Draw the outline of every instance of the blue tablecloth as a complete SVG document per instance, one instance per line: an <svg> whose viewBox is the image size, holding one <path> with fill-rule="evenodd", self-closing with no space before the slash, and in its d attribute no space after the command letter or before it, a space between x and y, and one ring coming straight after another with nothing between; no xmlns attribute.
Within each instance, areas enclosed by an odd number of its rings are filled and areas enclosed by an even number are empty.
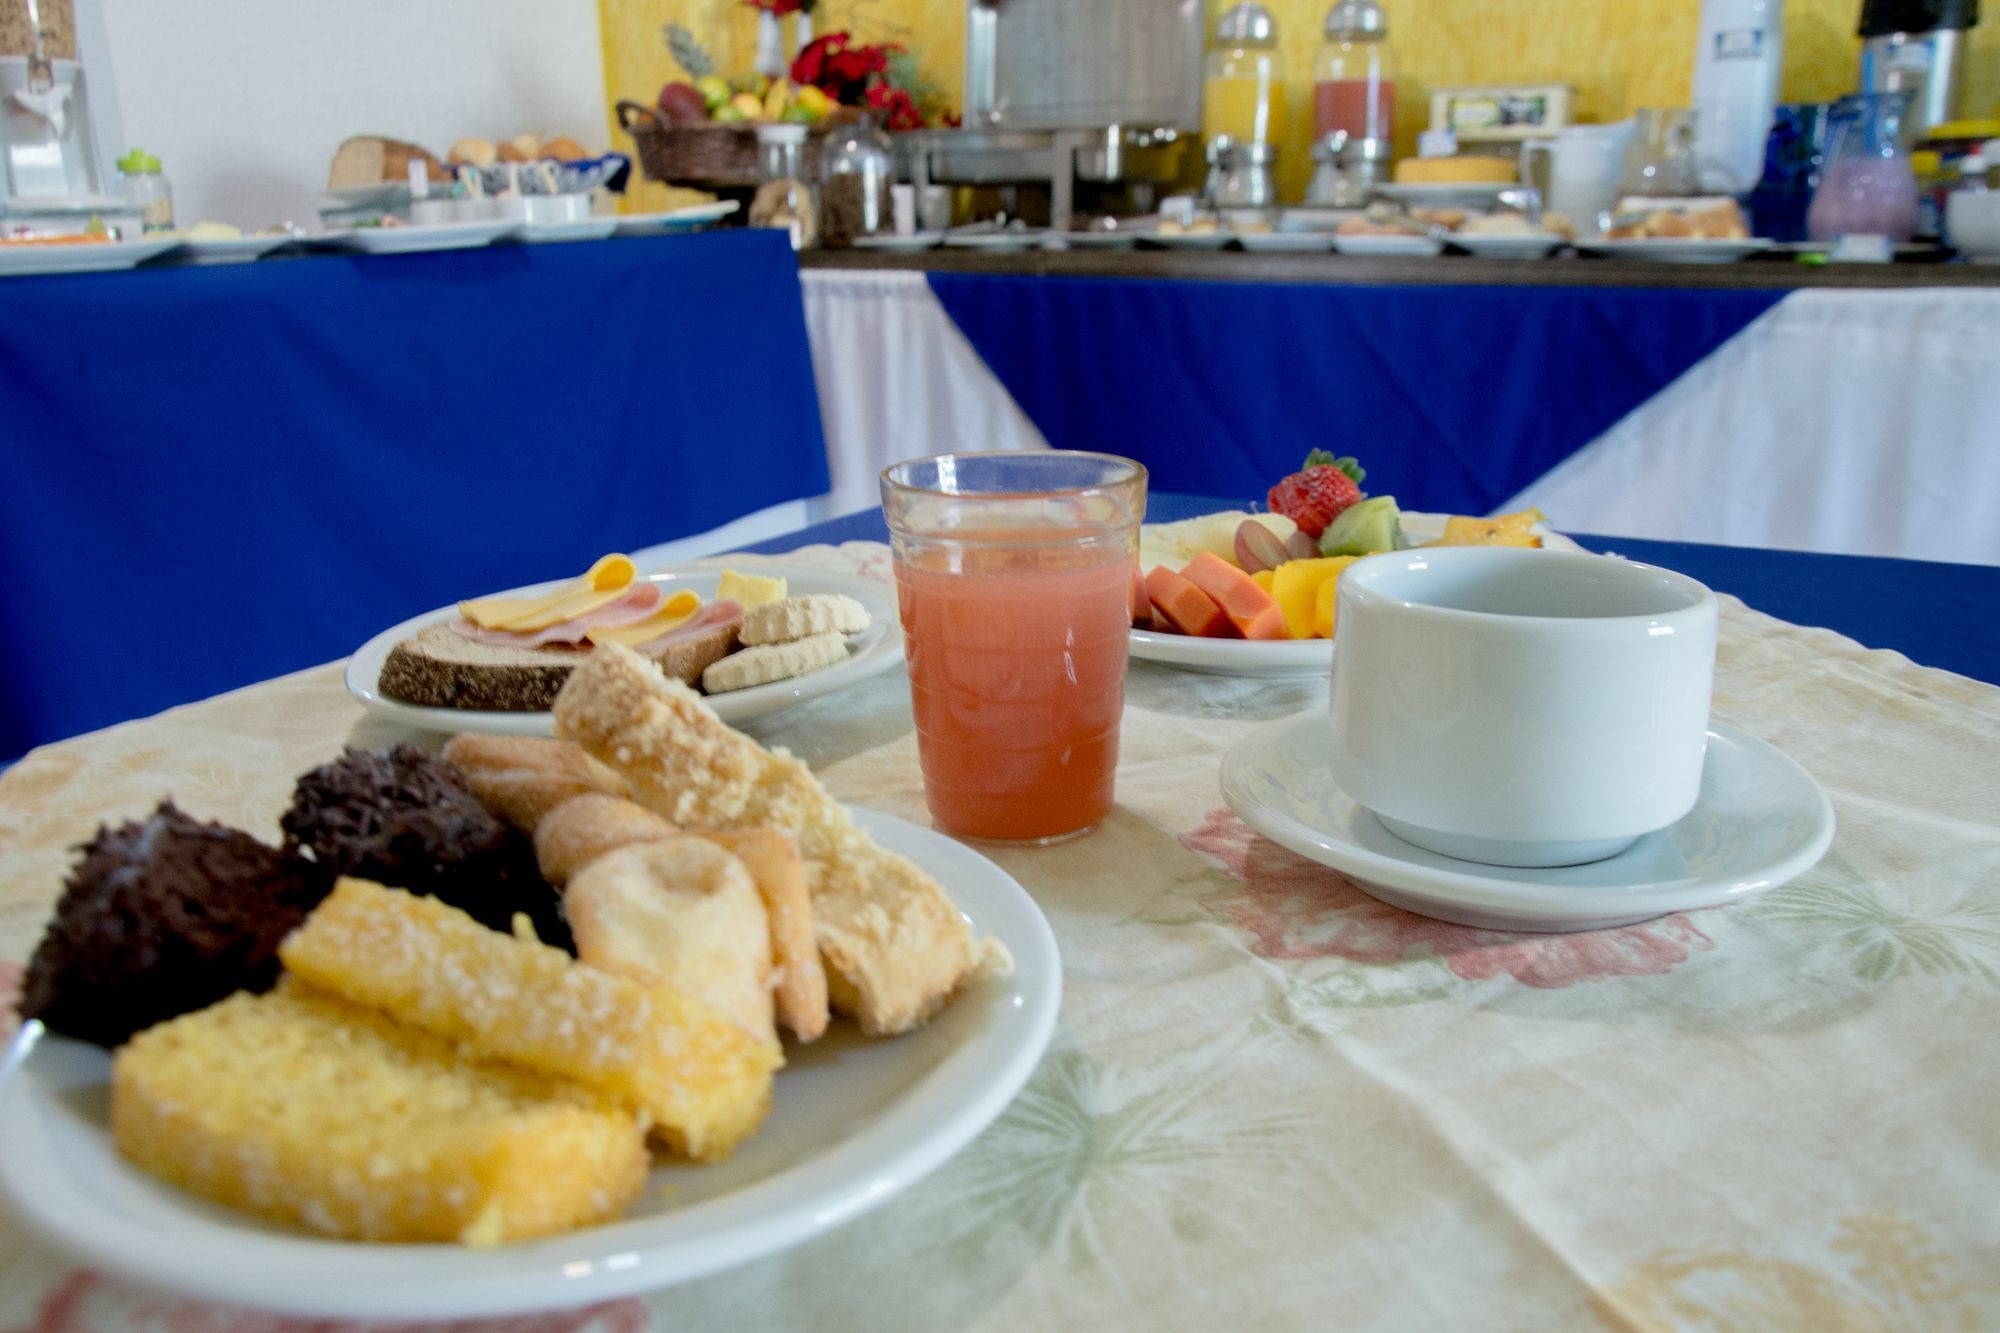
<svg viewBox="0 0 2000 1333"><path fill-rule="evenodd" d="M928 279L941 304L1049 443L1060 448L1099 449L1144 461L1162 491L1260 496L1315 448L1358 457L1369 470L1368 489L1430 512L1488 513L1608 429L1782 299L1783 291L1640 288L1340 285L1002 276L933 272Z"/></svg>
<svg viewBox="0 0 2000 1333"><path fill-rule="evenodd" d="M1792 623L1832 629L1869 647L1899 651L1918 663L2000 685L2000 623L1991 612L2000 602L2000 567L1816 554L1574 534L1581 545L1681 571L1764 612ZM776 554L808 544L888 540L880 509L827 522L748 548ZM1243 506L1243 501L1157 491L1149 496L1148 521L1164 522Z"/></svg>
<svg viewBox="0 0 2000 1333"><path fill-rule="evenodd" d="M0 755L341 656L387 625L462 597L583 569L598 555L693 535L770 504L825 493L828 475L794 255L779 232L737 232L378 257L317 257L237 266L6 280L0 291Z"/></svg>

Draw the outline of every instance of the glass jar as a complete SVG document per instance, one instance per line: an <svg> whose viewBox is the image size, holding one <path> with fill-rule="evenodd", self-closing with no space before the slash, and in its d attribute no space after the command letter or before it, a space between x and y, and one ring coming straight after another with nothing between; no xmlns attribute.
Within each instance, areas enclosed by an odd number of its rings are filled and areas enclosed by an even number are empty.
<svg viewBox="0 0 2000 1333"><path fill-rule="evenodd" d="M1209 141L1225 138L1234 143L1261 143L1277 147L1285 138L1285 87L1280 67L1276 23L1267 9L1253 0L1228 9L1216 23L1214 43L1206 55L1203 106L1203 135Z"/></svg>
<svg viewBox="0 0 2000 1333"><path fill-rule="evenodd" d="M1683 198L1699 194L1700 187L1695 142L1696 116L1692 110L1683 108L1642 108L1636 113L1634 130L1625 155L1619 189L1621 196Z"/></svg>
<svg viewBox="0 0 2000 1333"><path fill-rule="evenodd" d="M808 133L806 125L783 123L757 126L761 181L750 207L749 222L752 227L772 227L788 230L795 251L816 248L820 242L818 206L804 177L803 153Z"/></svg>
<svg viewBox="0 0 2000 1333"><path fill-rule="evenodd" d="M1385 142L1392 140L1396 71L1385 16L1375 0L1341 0L1326 13L1323 42L1315 62L1313 137L1318 143L1337 133L1347 140L1377 140Z"/></svg>
<svg viewBox="0 0 2000 1333"><path fill-rule="evenodd" d="M893 209L890 189L894 175L894 162L888 139L877 127L872 116L865 115L857 123L831 131L823 147L821 163L820 209L822 242L829 248L850 246L857 237L893 233Z"/></svg>
<svg viewBox="0 0 2000 1333"><path fill-rule="evenodd" d="M170 232L174 227L174 214L171 187L156 156L135 148L117 160L119 195L130 207L141 214L144 233Z"/></svg>
<svg viewBox="0 0 2000 1333"><path fill-rule="evenodd" d="M1918 219L1917 181L1903 134L1914 95L1908 90L1846 96L1834 104L1825 166L1807 215L1808 234L1814 241L1831 241L1847 235L1880 235L1894 242L1910 241Z"/></svg>

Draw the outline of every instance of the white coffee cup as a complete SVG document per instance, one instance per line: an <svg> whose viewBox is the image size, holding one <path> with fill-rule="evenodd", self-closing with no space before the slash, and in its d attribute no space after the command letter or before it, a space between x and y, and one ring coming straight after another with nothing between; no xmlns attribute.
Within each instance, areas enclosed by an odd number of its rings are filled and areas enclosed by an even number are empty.
<svg viewBox="0 0 2000 1333"><path fill-rule="evenodd" d="M1411 550L1367 558L1346 570L1338 586L1330 761L1333 780L1396 835L1418 846L1460 859L1508 866L1556 866L1603 859L1685 816L1696 804L1704 760L1718 617L1716 599L1701 583L1667 570L1585 553L1516 548L1455 547Z"/></svg>

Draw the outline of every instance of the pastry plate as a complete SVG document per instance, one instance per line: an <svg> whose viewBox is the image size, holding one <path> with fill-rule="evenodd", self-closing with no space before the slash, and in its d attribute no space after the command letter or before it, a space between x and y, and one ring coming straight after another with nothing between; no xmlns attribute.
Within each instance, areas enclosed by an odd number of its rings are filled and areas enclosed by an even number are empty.
<svg viewBox="0 0 2000 1333"><path fill-rule="evenodd" d="M1331 673L1333 643L1323 639L1266 641L1203 638L1134 628L1129 634L1130 657L1199 673L1251 677L1280 677ZM1437 539L1443 534L1446 515L1406 511L1400 517L1405 534L1419 544ZM1573 540L1542 525L1536 529L1547 549L1582 550Z"/></svg>
<svg viewBox="0 0 2000 1333"><path fill-rule="evenodd" d="M690 206L664 212L640 214L620 214L615 217L615 235L622 236L650 235L688 229L717 221L738 212L741 206L739 201L730 200Z"/></svg>
<svg viewBox="0 0 2000 1333"><path fill-rule="evenodd" d="M786 578L791 594L840 593L859 599L872 616L868 629L849 639L849 660L799 677L707 697L707 702L724 721L732 724L763 717L866 679L903 662L899 611L892 586L851 576L758 562L748 568L760 575ZM549 712L505 712L435 708L403 703L382 695L377 688L382 667L394 646L429 626L457 618L455 607L445 607L396 625L367 641L348 661L344 678L350 694L369 711L411 727L436 732L472 732L501 735L551 736L554 722ZM644 575L674 591L690 588L707 601L714 599L720 580L720 565L673 566ZM499 595L528 596L550 592L571 580L560 580Z"/></svg>
<svg viewBox="0 0 2000 1333"><path fill-rule="evenodd" d="M181 242L171 238L152 237L134 240L52 244L0 243L0 277L98 272L127 269L177 247Z"/></svg>
<svg viewBox="0 0 2000 1333"><path fill-rule="evenodd" d="M1454 923L1488 929L1563 932L1611 928L1675 912L1736 903L1784 883L1810 869L1826 851L1835 830L1832 806L1812 776L1782 752L1735 727L1711 722L1700 794L1693 812L1671 827L1648 835L1617 856L1586 865L1541 869L1488 866L1422 850L1393 835L1335 784L1326 762L1329 717L1320 711L1294 716L1254 732L1224 756L1219 780L1229 806L1254 829L1291 850L1342 872L1371 895L1395 907Z"/></svg>
<svg viewBox="0 0 2000 1333"><path fill-rule="evenodd" d="M1434 256L1442 253L1443 243L1437 239L1415 235L1390 235L1368 234L1356 235L1336 234L1334 238L1335 249L1343 255L1377 256Z"/></svg>
<svg viewBox="0 0 2000 1333"><path fill-rule="evenodd" d="M971 986L924 1029L893 1040L869 1041L841 1022L815 1045L789 1048L768 1121L728 1162L704 1167L658 1162L644 1194L622 1220L551 1239L486 1249L336 1242L209 1204L139 1171L115 1153L108 1134L109 1055L96 1047L46 1034L31 1023L9 1048L0 1079L0 1191L49 1241L96 1269L205 1300L319 1317L425 1319L468 1318L582 1305L676 1284L781 1251L844 1224L912 1184L953 1156L999 1115L1031 1075L1049 1040L1060 1004L1062 966L1045 918L1019 883L984 856L942 835L879 812L853 809L858 826L937 877L979 935L1001 943L1014 967Z"/></svg>
<svg viewBox="0 0 2000 1333"><path fill-rule="evenodd" d="M1551 232L1529 232L1525 233L1454 233L1446 238L1449 244L1478 257L1528 259L1544 258L1568 242L1564 236Z"/></svg>
<svg viewBox="0 0 2000 1333"><path fill-rule="evenodd" d="M1633 238L1620 239L1579 240L1575 246L1582 254L1611 258L1640 259L1673 263L1731 263L1771 249L1772 241L1755 238L1743 240L1708 239Z"/></svg>
<svg viewBox="0 0 2000 1333"><path fill-rule="evenodd" d="M515 219L489 219L444 224L345 228L326 231L309 239L318 247L374 254L398 254L479 247L521 229L522 223Z"/></svg>

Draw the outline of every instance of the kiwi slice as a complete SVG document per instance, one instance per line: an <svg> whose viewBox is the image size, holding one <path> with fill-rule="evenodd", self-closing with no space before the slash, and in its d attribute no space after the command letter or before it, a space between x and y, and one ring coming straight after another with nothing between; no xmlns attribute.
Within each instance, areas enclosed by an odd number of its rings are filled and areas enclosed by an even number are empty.
<svg viewBox="0 0 2000 1333"><path fill-rule="evenodd" d="M1320 550L1323 556L1360 556L1396 550L1402 543L1399 506L1393 496L1378 496L1359 501L1338 515L1325 529L1320 538Z"/></svg>

